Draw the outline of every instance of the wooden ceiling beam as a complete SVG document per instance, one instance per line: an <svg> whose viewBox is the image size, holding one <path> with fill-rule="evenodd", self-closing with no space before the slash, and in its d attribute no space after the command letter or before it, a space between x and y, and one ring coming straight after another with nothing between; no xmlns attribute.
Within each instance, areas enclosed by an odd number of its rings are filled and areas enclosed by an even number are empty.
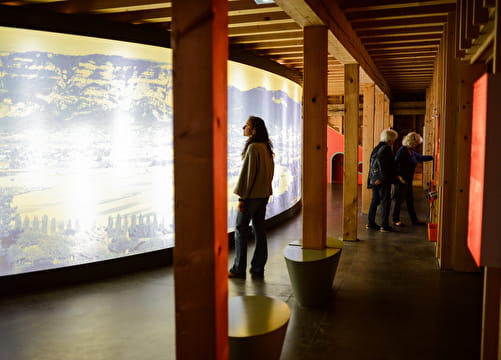
<svg viewBox="0 0 501 360"><path fill-rule="evenodd" d="M432 74L418 74L414 77L410 76L405 77L400 75L393 77L389 78L389 82L393 84L412 84L420 82L421 83L429 83L433 77Z"/></svg>
<svg viewBox="0 0 501 360"><path fill-rule="evenodd" d="M408 91L412 89L421 89L428 87L431 82L432 78L430 77L431 78L421 80L419 79L410 79L407 81L399 81L391 82L392 86L396 88L404 89Z"/></svg>
<svg viewBox="0 0 501 360"><path fill-rule="evenodd" d="M414 64L424 64L422 63L430 64L434 64L435 58L423 56L422 58L417 56L415 57L404 57L397 59L390 57L386 58L382 57L376 58L375 61L379 68L387 68L402 65L406 65L410 67Z"/></svg>
<svg viewBox="0 0 501 360"><path fill-rule="evenodd" d="M417 38L413 40L406 37L400 38L390 38L382 39L384 38L367 39L364 46L368 49L377 45L381 45L390 46L394 45L396 46L414 44L416 45L415 48L421 48L429 46L433 46L434 47L440 45L440 38Z"/></svg>
<svg viewBox="0 0 501 360"><path fill-rule="evenodd" d="M396 91L413 91L429 84L438 50L447 19L447 14L455 9L456 0L288 0L276 0L275 4L258 5L252 0L230 0L228 15L230 41L232 45L284 65L300 74L303 68L303 26L324 25L328 27L329 54L328 83L329 91L343 91L344 71L343 64L358 63L365 75L365 82L374 81L377 88L390 95L390 87ZM135 24L134 29L166 30L170 29L172 0L67 0L63 1L41 0L22 1L10 0L9 4L19 8L21 15L24 11L34 14L64 13L100 21L114 28L110 22ZM491 10L482 0L462 0L466 5L463 17L471 20L462 23L465 38L474 38L475 26L487 24ZM0 0L0 4L7 3Z"/></svg>
<svg viewBox="0 0 501 360"><path fill-rule="evenodd" d="M386 95L391 96L391 90L387 82L379 71L361 42L352 26L338 5L337 0L304 0L310 7L321 19L324 24L329 28L333 35L339 43L354 59L364 70L367 74ZM279 0L285 2L289 0ZM302 0L294 0L295 2Z"/></svg>
<svg viewBox="0 0 501 360"><path fill-rule="evenodd" d="M414 82L399 84L393 84L391 85L395 88L395 92L397 92L401 94L404 93L410 94L418 92L422 92L422 89L429 87L431 83L431 81L426 81L428 82Z"/></svg>
<svg viewBox="0 0 501 360"><path fill-rule="evenodd" d="M299 40L303 41L303 32L300 28L293 31L282 32L272 33L274 32L264 34L258 33L247 35L230 34L232 43L241 43L243 44L248 43L255 43L264 41L275 42L280 42L284 40Z"/></svg>
<svg viewBox="0 0 501 360"><path fill-rule="evenodd" d="M107 19L111 21L130 22L134 23L141 22L146 19L169 19L166 21L170 22L172 19L172 8L159 8L161 9L147 10L129 11L113 13L100 13L96 15Z"/></svg>
<svg viewBox="0 0 501 360"><path fill-rule="evenodd" d="M324 25L325 23L309 5L305 0L276 0L276 3L292 18L302 27L311 26ZM329 30L328 37L328 52L334 56L343 63L355 63L356 61L351 54L339 41L335 35Z"/></svg>
<svg viewBox="0 0 501 360"><path fill-rule="evenodd" d="M382 61L378 61L378 65L379 64L383 67L392 67L396 65L408 65L410 66L414 64L421 64L425 63L434 64L434 59L418 59L406 58L408 59L403 59L394 61L389 59L387 60Z"/></svg>
<svg viewBox="0 0 501 360"><path fill-rule="evenodd" d="M246 24L257 24L269 22L272 23L278 20L289 20L289 23L293 21L286 13L282 11L283 12L262 13L258 13L239 15L232 15L228 16L228 24L240 24L240 26L246 26Z"/></svg>
<svg viewBox="0 0 501 360"><path fill-rule="evenodd" d="M302 56L303 52L303 48L288 48L276 49L272 48L270 49L262 49L264 55L275 56L281 55L286 56Z"/></svg>
<svg viewBox="0 0 501 360"><path fill-rule="evenodd" d="M292 19L288 18L285 19L268 21L268 20L259 21L244 23L238 22L232 23L228 23L228 27L231 29L232 28L248 28L252 26L258 27L263 26L269 26L273 25L278 26L285 24L292 24L296 25Z"/></svg>
<svg viewBox="0 0 501 360"><path fill-rule="evenodd" d="M391 76L388 76L388 78L397 77L411 77L420 74L429 74L429 75L433 74L433 70L432 68L430 69L411 69L413 70L405 69L401 69L393 71Z"/></svg>
<svg viewBox="0 0 501 360"><path fill-rule="evenodd" d="M368 51L372 49L384 50L385 49L415 49L425 47L434 46L438 46L440 42L430 41L424 41L419 43L419 46L415 43L409 43L403 44L397 43L393 46L387 43L384 47L378 44L369 44L365 46Z"/></svg>
<svg viewBox="0 0 501 360"><path fill-rule="evenodd" d="M433 16L411 18L399 19L386 19L376 20L358 21L354 24L354 28L357 32L362 31L377 30L413 27L441 26L443 26L447 21L447 15L431 15Z"/></svg>
<svg viewBox="0 0 501 360"><path fill-rule="evenodd" d="M293 22L289 22L284 24L270 24L255 26L236 27L230 28L228 30L230 36L256 35L269 34L273 34L281 32L289 32L296 31L300 29L299 25Z"/></svg>
<svg viewBox="0 0 501 360"><path fill-rule="evenodd" d="M369 11L386 10L388 11L397 9L410 8L422 7L439 6L450 4L455 4L455 0L431 0L421 1L417 0L411 1L393 0L380 1L362 0L352 1L348 0L340 1L343 6L339 6L345 13L364 11Z"/></svg>
<svg viewBox="0 0 501 360"><path fill-rule="evenodd" d="M384 74L387 70L391 71L401 69L406 70L410 69L408 65L405 66L397 66L390 68L381 68L381 70ZM434 67L427 64L417 64L412 68L415 69L434 69Z"/></svg>
<svg viewBox="0 0 501 360"><path fill-rule="evenodd" d="M293 66L299 69L303 69L304 65L304 63L302 59L300 60L296 60L292 59L288 60L284 59L281 59L280 62L281 64L289 66Z"/></svg>
<svg viewBox="0 0 501 360"><path fill-rule="evenodd" d="M374 57L374 59L379 65L379 63L383 64L379 66L380 70L383 66L384 68L384 63L388 61L397 61L409 59L413 59L417 60L422 59L426 59L430 61L432 61L435 59L436 55L424 55L405 54L405 55L398 56L400 55ZM390 66L396 66L392 64L391 64Z"/></svg>
<svg viewBox="0 0 501 360"><path fill-rule="evenodd" d="M395 88L395 91L401 94L404 93L410 94L418 92L422 93L424 89L430 86L431 82L432 81L415 82L413 81L409 83L403 83L393 84L392 82L392 86Z"/></svg>
<svg viewBox="0 0 501 360"><path fill-rule="evenodd" d="M401 84L422 83L429 83L433 76L431 75L426 76L420 75L417 78L413 77L408 77L398 76L394 78L391 79L391 83L394 84Z"/></svg>
<svg viewBox="0 0 501 360"><path fill-rule="evenodd" d="M273 49L292 48L303 48L303 40L293 39L292 40L286 39L288 40L276 41L270 41L266 42L266 41L251 43L247 45L243 45L245 49L253 50L257 50L275 48ZM239 43L238 41L235 43Z"/></svg>
<svg viewBox="0 0 501 360"><path fill-rule="evenodd" d="M399 55L407 56L405 55L413 56L421 54L430 55L438 55L438 47L429 47L428 48L412 49L408 49L394 50L390 49L382 50L374 50L370 52L371 58L383 57L401 56Z"/></svg>
<svg viewBox="0 0 501 360"><path fill-rule="evenodd" d="M303 61L303 54L301 53L299 54L288 54L281 56L270 56L273 58L283 60L283 61L288 60L294 60L294 59Z"/></svg>
<svg viewBox="0 0 501 360"><path fill-rule="evenodd" d="M298 0L275 0L276 4L292 18L302 27L311 26L324 25L323 21L319 17L311 8L306 2Z"/></svg>
<svg viewBox="0 0 501 360"><path fill-rule="evenodd" d="M421 2L421 5L405 7L406 4L400 4L396 7L391 9L387 8L380 8L373 10L369 10L367 11L359 8L345 9L347 19L351 22L382 19L394 19L407 17L412 18L423 16L436 15L446 15L455 11L456 7L455 0L447 3L440 3L432 5L427 5L427 3L434 3L433 1L427 2Z"/></svg>
<svg viewBox="0 0 501 360"><path fill-rule="evenodd" d="M429 36L440 37L443 33L443 26L434 26L432 27L417 27L397 29L371 30L373 31L361 31L357 32L358 36L362 39L366 39L378 37L388 37L411 36Z"/></svg>
<svg viewBox="0 0 501 360"><path fill-rule="evenodd" d="M228 6L228 13L232 15L240 13L242 14L253 13L264 13L278 11L284 11L275 4L272 3L268 4L264 4L258 5L251 1L229 1Z"/></svg>
<svg viewBox="0 0 501 360"><path fill-rule="evenodd" d="M67 7L65 13L110 13L134 11L148 10L166 8L172 8L172 1L152 0L107 0L105 1L62 1L60 5Z"/></svg>
<svg viewBox="0 0 501 360"><path fill-rule="evenodd" d="M380 69L386 69L401 66L405 66L409 67L413 64L428 64L433 65L436 57L425 55L419 56L421 55L417 55L413 57L411 56L393 57L395 56L389 57L378 57L374 59L376 63Z"/></svg>
<svg viewBox="0 0 501 360"><path fill-rule="evenodd" d="M412 35L394 36L383 37L365 38L364 43L369 45L374 44L388 44L395 43L408 42L421 43L425 41L432 41L438 44L441 40L441 34L425 34L416 36Z"/></svg>
<svg viewBox="0 0 501 360"><path fill-rule="evenodd" d="M390 57L392 58L378 58L376 61L379 68L382 72L389 69L408 68L412 65L414 65L417 67L424 66L428 67L433 68L435 58L429 57L406 57L396 58ZM406 63L410 60L415 60L415 63Z"/></svg>

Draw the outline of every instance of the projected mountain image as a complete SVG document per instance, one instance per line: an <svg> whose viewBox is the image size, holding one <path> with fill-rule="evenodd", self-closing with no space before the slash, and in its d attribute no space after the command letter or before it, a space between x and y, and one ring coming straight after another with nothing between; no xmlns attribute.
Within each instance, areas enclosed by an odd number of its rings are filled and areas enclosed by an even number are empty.
<svg viewBox="0 0 501 360"><path fill-rule="evenodd" d="M167 62L144 60L112 55L68 55L45 52L2 52L0 47L0 275L5 275L104 260L174 246L172 103L172 65ZM266 121L276 152L276 172L274 180L274 195L269 204L268 216L276 215L295 204L300 199L301 107L284 92L258 87L242 91L234 86L229 86L228 223L229 231L234 229L236 197L231 193L241 166L241 151L246 139L242 134L242 126L249 115L261 116Z"/></svg>
<svg viewBox="0 0 501 360"><path fill-rule="evenodd" d="M2 273L15 273L101 260L127 254L173 246L172 187L172 109L168 106L171 89L171 65L104 55L74 56L37 52L4 54L0 55L0 135L2 139L0 153L0 209L1 213L0 234L2 242L0 261Z"/></svg>
<svg viewBox="0 0 501 360"><path fill-rule="evenodd" d="M228 198L234 200L229 208L228 226L233 229L237 211L236 197L231 193L237 181L241 166L241 152L247 138L243 136L242 126L250 115L262 117L265 121L274 147L275 157L275 173L273 183L273 189L274 193L269 202L267 212L267 218L277 215L295 204L300 200L301 172L301 110L301 105L293 101L284 91L270 91L261 87L242 92L233 86L229 86L228 91L228 176L229 193Z"/></svg>

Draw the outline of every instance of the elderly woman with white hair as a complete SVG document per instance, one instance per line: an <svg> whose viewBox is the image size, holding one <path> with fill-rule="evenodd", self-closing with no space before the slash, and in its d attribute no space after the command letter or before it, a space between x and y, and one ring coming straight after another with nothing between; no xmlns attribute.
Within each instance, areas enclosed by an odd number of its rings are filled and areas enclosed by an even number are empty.
<svg viewBox="0 0 501 360"><path fill-rule="evenodd" d="M391 201L391 186L396 180L396 176L392 148L395 141L398 137L398 133L392 129L385 129L381 132L379 144L373 150L370 157L370 162L367 185L372 191L372 196L368 214L368 223L365 227L369 230L378 230L381 232L395 232L399 231L389 225L389 220ZM381 205L381 226L376 223L376 214L378 206Z"/></svg>
<svg viewBox="0 0 501 360"><path fill-rule="evenodd" d="M402 145L398 150L395 156L395 161L397 173L397 176L399 180L395 185L395 198L396 202L393 208L392 215L392 221L394 226L404 226L404 223L400 221L400 209L403 202L405 201L406 203L411 222L416 225L421 225L426 223L419 220L416 214L412 189L415 170L418 162L429 161L433 160L433 156L427 155L422 155L416 152L415 148L423 142L422 136L415 132L410 132L403 138Z"/></svg>

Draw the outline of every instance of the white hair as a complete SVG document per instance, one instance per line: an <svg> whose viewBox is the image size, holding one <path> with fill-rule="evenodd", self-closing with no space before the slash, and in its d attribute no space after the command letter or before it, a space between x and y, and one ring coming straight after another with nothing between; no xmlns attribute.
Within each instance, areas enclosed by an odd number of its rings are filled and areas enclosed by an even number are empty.
<svg viewBox="0 0 501 360"><path fill-rule="evenodd" d="M380 135L380 141L384 142L395 141L398 137L398 132L392 129L388 128L382 131Z"/></svg>

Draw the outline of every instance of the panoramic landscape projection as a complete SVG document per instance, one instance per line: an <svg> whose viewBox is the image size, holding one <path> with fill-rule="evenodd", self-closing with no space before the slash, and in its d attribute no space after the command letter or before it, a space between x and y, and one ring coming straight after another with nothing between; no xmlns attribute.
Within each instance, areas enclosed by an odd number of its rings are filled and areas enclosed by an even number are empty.
<svg viewBox="0 0 501 360"><path fill-rule="evenodd" d="M0 27L0 276L93 262L173 247L175 240L173 205L173 142L172 73L171 50L153 46L64 34ZM236 212L236 197L231 193L241 166L241 152L245 139L242 134L242 127L249 115L261 116L266 122L276 151L275 163L274 194L269 203L268 217L276 216L300 201L301 139L301 88L296 83L268 72L229 61L228 110L228 231L232 231Z"/></svg>

